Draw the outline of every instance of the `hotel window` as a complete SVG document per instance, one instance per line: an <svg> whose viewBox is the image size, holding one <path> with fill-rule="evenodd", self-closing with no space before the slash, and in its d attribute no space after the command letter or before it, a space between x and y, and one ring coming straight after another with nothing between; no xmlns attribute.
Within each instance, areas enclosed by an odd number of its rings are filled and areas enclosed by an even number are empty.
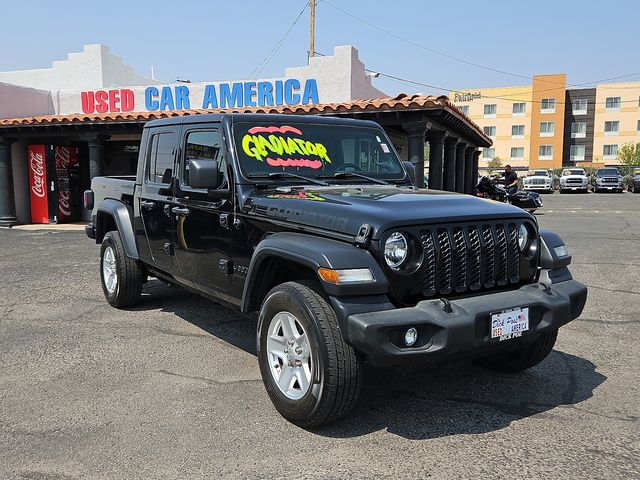
<svg viewBox="0 0 640 480"><path fill-rule="evenodd" d="M525 132L525 126L523 125L512 125L512 138L516 139L519 138L524 138Z"/></svg>
<svg viewBox="0 0 640 480"><path fill-rule="evenodd" d="M540 122L540 137L552 137L554 136L555 126L555 122L550 121L548 122Z"/></svg>
<svg viewBox="0 0 640 480"><path fill-rule="evenodd" d="M573 161L583 161L585 158L585 145L571 145L570 148L570 160Z"/></svg>
<svg viewBox="0 0 640 480"><path fill-rule="evenodd" d="M555 111L555 102L556 102L555 98L547 98L541 100L541 113L554 113Z"/></svg>
<svg viewBox="0 0 640 480"><path fill-rule="evenodd" d="M606 110L614 111L618 111L620 108L621 98L619 97L607 97L605 102L605 106Z"/></svg>
<svg viewBox="0 0 640 480"><path fill-rule="evenodd" d="M586 136L587 123L585 122L573 122L571 125L571 138L585 138Z"/></svg>
<svg viewBox="0 0 640 480"><path fill-rule="evenodd" d="M487 118L495 118L497 110L497 105L495 104L488 104L484 105L484 117Z"/></svg>
<svg viewBox="0 0 640 480"><path fill-rule="evenodd" d="M458 106L458 107L462 112L463 114L468 116L469 114L469 106L467 105L463 105L465 106Z"/></svg>
<svg viewBox="0 0 640 480"><path fill-rule="evenodd" d="M513 106L512 112L514 117L523 116L525 115L526 109L526 103L524 102L517 102L519 103L514 103Z"/></svg>
<svg viewBox="0 0 640 480"><path fill-rule="evenodd" d="M489 148L483 148L483 154L482 154L484 159L491 159L495 158L495 148L493 147Z"/></svg>
<svg viewBox="0 0 640 480"><path fill-rule="evenodd" d="M619 121L605 121L604 130L605 136L608 136L617 135L619 131Z"/></svg>
<svg viewBox="0 0 640 480"><path fill-rule="evenodd" d="M510 157L513 159L520 159L524 158L524 147L512 147L511 149L511 153Z"/></svg>
<svg viewBox="0 0 640 480"><path fill-rule="evenodd" d="M496 135L496 126L484 126L483 129L484 134L490 137L495 137Z"/></svg>
<svg viewBox="0 0 640 480"><path fill-rule="evenodd" d="M553 149L554 149L553 145L540 145L539 150L539 160L552 160L553 158Z"/></svg>
<svg viewBox="0 0 640 480"><path fill-rule="evenodd" d="M617 156L618 149L618 145L616 144L612 144L608 145L604 145L603 148L603 153L604 159L611 160L611 159L615 159Z"/></svg>
<svg viewBox="0 0 640 480"><path fill-rule="evenodd" d="M576 99L572 101L572 114L574 115L578 115L587 114L587 99Z"/></svg>

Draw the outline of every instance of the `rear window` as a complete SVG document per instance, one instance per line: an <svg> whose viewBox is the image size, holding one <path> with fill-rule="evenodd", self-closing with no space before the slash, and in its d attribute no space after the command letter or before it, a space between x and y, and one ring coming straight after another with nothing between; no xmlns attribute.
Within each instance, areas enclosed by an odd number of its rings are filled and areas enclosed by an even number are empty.
<svg viewBox="0 0 640 480"><path fill-rule="evenodd" d="M146 178L147 182L170 185L173 174L174 162L174 150L176 139L176 135L173 131L154 134L150 140L149 156L147 162L148 167L147 169Z"/></svg>

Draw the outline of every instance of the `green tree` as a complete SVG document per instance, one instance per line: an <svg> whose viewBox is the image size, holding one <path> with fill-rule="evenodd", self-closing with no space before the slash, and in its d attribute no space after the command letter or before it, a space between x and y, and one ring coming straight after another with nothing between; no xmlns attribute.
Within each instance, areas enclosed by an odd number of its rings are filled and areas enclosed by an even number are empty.
<svg viewBox="0 0 640 480"><path fill-rule="evenodd" d="M503 166L501 158L497 156L496 156L488 162L488 168L493 170L494 169L498 169L502 167Z"/></svg>
<svg viewBox="0 0 640 480"><path fill-rule="evenodd" d="M624 144L618 151L617 158L620 164L628 166L640 166L640 143L635 144L631 142Z"/></svg>

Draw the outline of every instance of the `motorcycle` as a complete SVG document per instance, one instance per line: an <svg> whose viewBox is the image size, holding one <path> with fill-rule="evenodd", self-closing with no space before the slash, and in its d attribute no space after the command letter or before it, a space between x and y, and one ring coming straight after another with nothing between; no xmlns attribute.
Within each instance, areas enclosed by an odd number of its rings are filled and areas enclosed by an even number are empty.
<svg viewBox="0 0 640 480"><path fill-rule="evenodd" d="M523 209L531 213L533 213L543 205L542 199L538 193L534 192L519 190L510 191L502 185L498 183L498 179L491 179L486 175L479 180L477 187L477 196L505 203L509 203L515 206Z"/></svg>

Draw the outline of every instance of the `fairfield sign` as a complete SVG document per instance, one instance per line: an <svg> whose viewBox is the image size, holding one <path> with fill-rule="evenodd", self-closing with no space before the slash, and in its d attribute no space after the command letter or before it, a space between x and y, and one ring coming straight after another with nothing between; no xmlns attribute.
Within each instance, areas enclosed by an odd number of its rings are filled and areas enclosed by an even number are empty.
<svg viewBox="0 0 640 480"><path fill-rule="evenodd" d="M314 78L302 80L291 78L283 80L185 84L82 91L80 95L81 111L86 114L99 113L112 113L138 111L156 111L196 109L262 107L319 103L318 85Z"/></svg>

